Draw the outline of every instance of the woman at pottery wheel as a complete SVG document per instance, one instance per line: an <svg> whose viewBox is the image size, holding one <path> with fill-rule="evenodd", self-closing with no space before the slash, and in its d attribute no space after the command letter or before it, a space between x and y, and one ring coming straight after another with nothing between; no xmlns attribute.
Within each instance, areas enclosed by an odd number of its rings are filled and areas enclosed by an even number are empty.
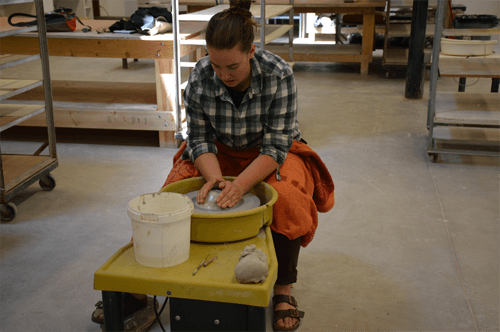
<svg viewBox="0 0 500 332"><path fill-rule="evenodd" d="M283 59L265 50L257 49L254 43L254 28L257 24L249 10L251 1L230 1L230 8L213 16L209 22L206 31L207 56L199 61L191 72L183 97L187 116L188 137L174 158L174 165L164 185L186 178L203 176L206 182L195 198L199 204L203 203L208 192L214 188L223 189L216 200L220 208L232 207L253 187L262 181L269 183L278 191L278 199L273 208L273 222L271 226L278 262L278 275L274 290L274 329L281 331L296 330L304 313L297 310L297 302L290 295L290 285L297 281L297 265L300 246L306 247L313 238L318 222L317 212L328 212L334 205L333 182L327 168L316 153L302 140L297 117L297 90L292 69ZM225 181L223 176L236 176L233 182Z"/></svg>

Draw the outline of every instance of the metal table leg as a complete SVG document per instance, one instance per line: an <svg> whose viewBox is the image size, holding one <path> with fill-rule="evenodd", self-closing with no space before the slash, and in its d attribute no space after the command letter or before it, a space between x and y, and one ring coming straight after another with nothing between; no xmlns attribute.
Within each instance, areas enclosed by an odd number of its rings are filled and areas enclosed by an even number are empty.
<svg viewBox="0 0 500 332"><path fill-rule="evenodd" d="M466 77L460 77L459 82L458 92L465 92L466 82Z"/></svg>
<svg viewBox="0 0 500 332"><path fill-rule="evenodd" d="M499 92L500 78L492 78L491 92L495 92L497 93Z"/></svg>
<svg viewBox="0 0 500 332"><path fill-rule="evenodd" d="M102 291L102 296L104 316L104 321L105 331L124 331L124 317L123 302L122 298L123 294L122 292Z"/></svg>

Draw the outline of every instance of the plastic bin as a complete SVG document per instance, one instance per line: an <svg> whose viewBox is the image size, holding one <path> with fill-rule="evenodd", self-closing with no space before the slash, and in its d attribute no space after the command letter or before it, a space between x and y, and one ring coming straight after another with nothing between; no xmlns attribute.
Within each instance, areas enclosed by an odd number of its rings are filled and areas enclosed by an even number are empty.
<svg viewBox="0 0 500 332"><path fill-rule="evenodd" d="M497 16L493 15L458 15L454 18L452 26L458 29L487 29L496 27L499 23ZM471 38L474 40L491 40L491 36L475 36ZM460 37L456 39L461 39Z"/></svg>

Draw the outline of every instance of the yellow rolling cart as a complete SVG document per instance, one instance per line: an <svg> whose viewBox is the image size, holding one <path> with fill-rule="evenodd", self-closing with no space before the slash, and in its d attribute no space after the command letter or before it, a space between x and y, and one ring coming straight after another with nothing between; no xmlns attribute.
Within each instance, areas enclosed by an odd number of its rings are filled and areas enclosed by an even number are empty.
<svg viewBox="0 0 500 332"><path fill-rule="evenodd" d="M94 278L94 289L102 291L106 331L123 331L123 311L121 297L124 292L170 297L170 311L171 331L265 331L265 310L268 305L277 276L277 260L272 239L270 226L264 226L257 236L245 240L228 243L191 243L189 259L183 263L173 267L163 268L151 268L136 263L132 242L126 245L115 253L103 266L96 271ZM236 280L234 270L244 247L252 244L264 251L268 258L269 272L265 282L257 284L241 284ZM194 276L194 271L207 256L212 257L216 255L217 259L206 267L202 267Z"/></svg>

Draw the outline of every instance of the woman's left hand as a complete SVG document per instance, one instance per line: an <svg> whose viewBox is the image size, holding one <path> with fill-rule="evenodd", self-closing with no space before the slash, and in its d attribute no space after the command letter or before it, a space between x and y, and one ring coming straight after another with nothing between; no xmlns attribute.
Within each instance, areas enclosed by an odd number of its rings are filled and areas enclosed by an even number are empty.
<svg viewBox="0 0 500 332"><path fill-rule="evenodd" d="M221 208L228 208L232 207L239 202L244 194L243 189L237 184L233 182L229 181L224 181L219 183L219 188L223 190L219 195L217 199L217 205Z"/></svg>

